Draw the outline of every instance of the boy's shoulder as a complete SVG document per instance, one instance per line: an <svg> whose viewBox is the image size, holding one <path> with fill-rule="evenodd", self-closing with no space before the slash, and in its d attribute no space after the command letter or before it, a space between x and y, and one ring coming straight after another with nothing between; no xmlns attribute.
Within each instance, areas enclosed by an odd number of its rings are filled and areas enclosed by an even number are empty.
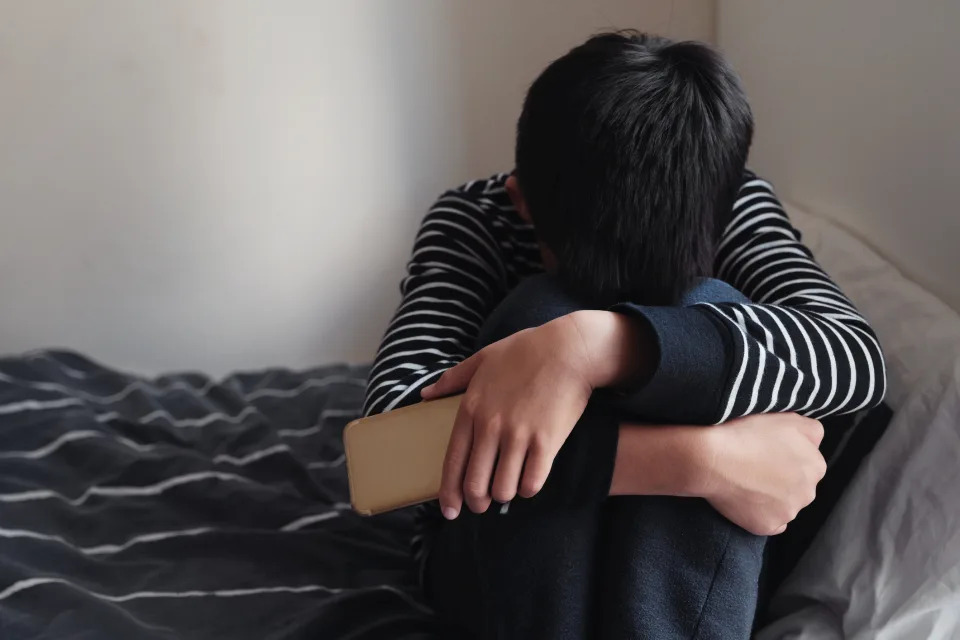
<svg viewBox="0 0 960 640"><path fill-rule="evenodd" d="M521 227L528 226L518 214L507 192L505 184L511 173L497 173L487 178L472 180L444 192L439 198L435 206L456 208L463 213L483 218L483 222L498 226L508 224L512 227Z"/></svg>
<svg viewBox="0 0 960 640"><path fill-rule="evenodd" d="M506 191L505 184L511 173L502 172L494 174L488 178L472 180L449 190L473 196L497 196L502 195L506 196Z"/></svg>

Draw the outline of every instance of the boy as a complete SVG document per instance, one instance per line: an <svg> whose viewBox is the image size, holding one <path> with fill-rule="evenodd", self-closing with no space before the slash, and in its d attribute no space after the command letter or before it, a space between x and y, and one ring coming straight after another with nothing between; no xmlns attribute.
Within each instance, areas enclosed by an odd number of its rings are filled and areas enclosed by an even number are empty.
<svg viewBox="0 0 960 640"><path fill-rule="evenodd" d="M705 46L634 34L595 36L549 66L530 88L518 125L515 173L472 183L444 194L424 219L402 287L403 298L371 370L365 411L373 414L426 398L467 391L449 444L440 499L445 525L424 523L422 546L428 594L441 614L481 637L747 637L755 609L764 535L777 534L810 499L825 466L817 451L819 424L784 411L817 418L874 406L884 393L883 358L872 330L804 248L768 185L743 169L752 135L752 116L736 77L720 57ZM636 426L629 419L686 425L728 423L712 428ZM492 499L506 506L488 511Z"/></svg>

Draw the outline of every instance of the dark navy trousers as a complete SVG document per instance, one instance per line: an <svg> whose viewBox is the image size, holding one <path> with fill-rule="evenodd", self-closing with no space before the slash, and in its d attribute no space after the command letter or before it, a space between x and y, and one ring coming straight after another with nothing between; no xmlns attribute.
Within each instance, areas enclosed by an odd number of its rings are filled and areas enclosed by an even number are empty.
<svg viewBox="0 0 960 640"><path fill-rule="evenodd" d="M480 516L465 510L456 521L426 523L423 537L428 551L424 574L425 588L432 605L455 629L453 637L513 639L623 639L627 638L729 640L749 638L757 604L765 540L730 523L702 499L653 496L608 497L621 415L614 401L593 400L559 453L544 489L532 499L516 499L505 510L496 504ZM551 276L538 276L522 282L490 316L480 336L482 345L582 308ZM682 303L746 301L740 293L725 283L706 279L688 292Z"/></svg>

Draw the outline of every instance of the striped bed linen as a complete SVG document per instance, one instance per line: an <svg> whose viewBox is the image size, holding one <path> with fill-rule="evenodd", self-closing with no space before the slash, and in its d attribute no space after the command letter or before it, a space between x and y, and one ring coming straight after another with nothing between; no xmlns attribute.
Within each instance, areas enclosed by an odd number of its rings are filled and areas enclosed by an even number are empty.
<svg viewBox="0 0 960 640"><path fill-rule="evenodd" d="M219 381L195 373L145 379L110 369L67 351L45 351L0 359L0 638L168 639L203 638L257 639L280 638L367 639L432 638L441 633L433 616L421 600L407 543L414 527L409 509L364 521L349 510L341 431L346 423L360 414L368 368L332 365L301 372L279 369L236 374Z"/></svg>

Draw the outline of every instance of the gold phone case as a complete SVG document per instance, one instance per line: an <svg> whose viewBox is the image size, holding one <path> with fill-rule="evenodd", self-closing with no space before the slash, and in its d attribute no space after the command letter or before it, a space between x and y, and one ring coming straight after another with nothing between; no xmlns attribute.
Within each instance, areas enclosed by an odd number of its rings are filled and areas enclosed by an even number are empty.
<svg viewBox="0 0 960 640"><path fill-rule="evenodd" d="M373 515L435 499L439 492L443 462L462 394L416 404L392 411L356 420L346 426L343 436L352 506L360 515Z"/></svg>

